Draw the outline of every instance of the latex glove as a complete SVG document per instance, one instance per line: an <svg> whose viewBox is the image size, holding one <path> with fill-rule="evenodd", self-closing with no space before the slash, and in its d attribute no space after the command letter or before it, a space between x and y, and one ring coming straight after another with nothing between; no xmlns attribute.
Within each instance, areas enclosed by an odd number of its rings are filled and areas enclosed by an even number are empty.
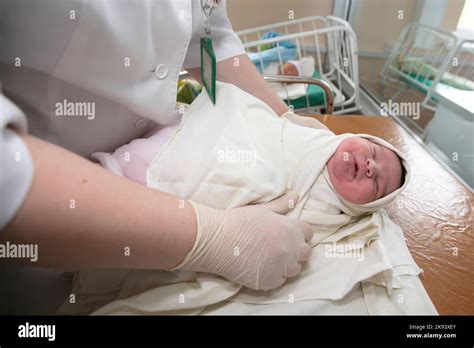
<svg viewBox="0 0 474 348"><path fill-rule="evenodd" d="M289 111L280 116L286 118L291 121L291 122L302 126L319 129L329 129L329 128L325 126L325 125L316 119L311 117L307 117L301 116Z"/></svg>
<svg viewBox="0 0 474 348"><path fill-rule="evenodd" d="M212 208L190 201L196 213L198 227L195 244L190 252L176 269L213 273L250 288L267 290L279 287L285 282L287 277L295 276L301 272L301 262L309 260L312 249L308 243L313 234L308 224L280 215L290 212L291 201L295 204L298 199L298 193L291 191L281 197L269 203L260 205L252 205L225 210Z"/></svg>

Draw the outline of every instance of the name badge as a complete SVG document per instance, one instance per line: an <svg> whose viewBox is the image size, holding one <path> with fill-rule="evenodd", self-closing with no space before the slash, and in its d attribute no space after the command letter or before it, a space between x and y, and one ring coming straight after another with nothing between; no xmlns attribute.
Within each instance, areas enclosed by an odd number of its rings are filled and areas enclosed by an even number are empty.
<svg viewBox="0 0 474 348"><path fill-rule="evenodd" d="M216 102L216 59L211 40L208 36L200 39L201 47L201 79L206 90L214 106Z"/></svg>

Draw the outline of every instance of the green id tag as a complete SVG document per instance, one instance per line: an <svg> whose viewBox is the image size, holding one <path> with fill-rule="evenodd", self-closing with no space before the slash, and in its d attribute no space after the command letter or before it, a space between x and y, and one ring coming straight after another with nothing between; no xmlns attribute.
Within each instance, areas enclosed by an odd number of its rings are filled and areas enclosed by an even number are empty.
<svg viewBox="0 0 474 348"><path fill-rule="evenodd" d="M212 42L209 37L205 37L200 39L201 47L201 79L208 94L214 106L216 102L216 60L213 48L212 47Z"/></svg>

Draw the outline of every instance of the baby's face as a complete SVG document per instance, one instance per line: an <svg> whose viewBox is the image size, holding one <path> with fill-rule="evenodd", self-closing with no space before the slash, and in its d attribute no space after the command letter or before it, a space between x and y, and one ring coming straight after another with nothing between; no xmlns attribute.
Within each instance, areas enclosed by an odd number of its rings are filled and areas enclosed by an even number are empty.
<svg viewBox="0 0 474 348"><path fill-rule="evenodd" d="M331 182L336 190L343 198L352 203L357 204L363 204L371 202L391 193L400 187L402 180L402 169L400 161L395 152L383 146L381 146L363 138L354 137L344 139L339 146L337 150L329 160L327 166Z"/></svg>
<svg viewBox="0 0 474 348"><path fill-rule="evenodd" d="M292 76L299 76L298 70L294 64L287 62L285 63L284 63L282 67L280 67L279 75Z"/></svg>

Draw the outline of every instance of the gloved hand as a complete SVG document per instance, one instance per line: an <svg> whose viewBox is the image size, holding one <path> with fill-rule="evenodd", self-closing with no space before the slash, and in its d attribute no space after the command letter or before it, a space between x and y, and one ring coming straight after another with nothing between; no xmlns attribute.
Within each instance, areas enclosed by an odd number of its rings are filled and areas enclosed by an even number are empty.
<svg viewBox="0 0 474 348"><path fill-rule="evenodd" d="M282 216L290 211L290 201L296 202L298 198L298 193L291 191L267 204L257 205L252 205L225 210L212 208L190 201L195 211L198 225L195 244L192 249L182 262L175 269L213 273L250 288L267 290L279 287L285 282L287 277L295 276L301 272L301 262L309 260L312 249L308 243L313 234L309 226L305 223Z"/></svg>
<svg viewBox="0 0 474 348"><path fill-rule="evenodd" d="M291 121L291 122L302 126L319 129L329 129L325 125L316 119L311 117L307 117L301 116L289 111L280 116L283 118L286 118Z"/></svg>

